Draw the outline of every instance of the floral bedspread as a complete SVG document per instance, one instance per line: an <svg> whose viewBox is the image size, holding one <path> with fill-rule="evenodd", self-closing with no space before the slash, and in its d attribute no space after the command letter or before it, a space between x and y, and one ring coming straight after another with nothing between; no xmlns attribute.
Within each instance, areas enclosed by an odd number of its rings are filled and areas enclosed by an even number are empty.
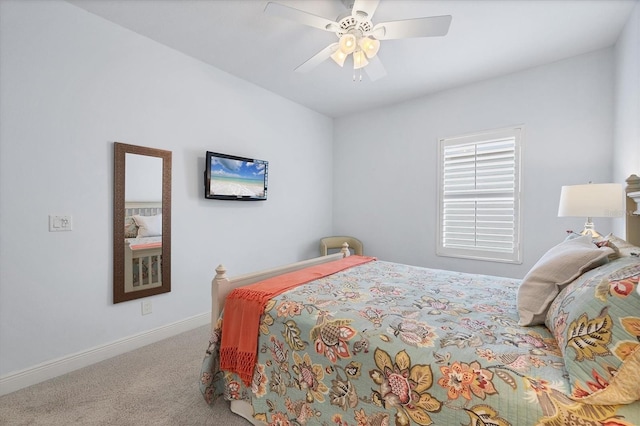
<svg viewBox="0 0 640 426"><path fill-rule="evenodd" d="M261 319L258 358L251 387L247 389L236 376L218 369L218 353L222 318L212 334L202 366L200 389L209 404L219 397L246 400L253 405L256 418L272 425L518 425L566 425L570 424L615 426L640 424L640 402L618 406L591 406L575 402L568 397L568 383L561 354L555 340L545 326L523 327L517 326L516 293L520 280L423 268L380 261L375 261L340 272L281 294L269 302Z"/></svg>

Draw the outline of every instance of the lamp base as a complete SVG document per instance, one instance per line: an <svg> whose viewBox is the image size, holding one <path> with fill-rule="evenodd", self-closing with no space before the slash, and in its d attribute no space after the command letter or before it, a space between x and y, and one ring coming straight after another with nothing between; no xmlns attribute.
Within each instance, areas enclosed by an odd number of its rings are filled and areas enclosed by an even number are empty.
<svg viewBox="0 0 640 426"><path fill-rule="evenodd" d="M592 239L599 239L603 237L601 234L596 231L592 229L586 229L586 228L579 234L583 235L587 235L591 236Z"/></svg>
<svg viewBox="0 0 640 426"><path fill-rule="evenodd" d="M602 235L595 230L593 222L592 223L591 218L587 218L587 221L585 222L585 226L581 233L579 234L583 235L587 235L591 236L592 239L601 239Z"/></svg>

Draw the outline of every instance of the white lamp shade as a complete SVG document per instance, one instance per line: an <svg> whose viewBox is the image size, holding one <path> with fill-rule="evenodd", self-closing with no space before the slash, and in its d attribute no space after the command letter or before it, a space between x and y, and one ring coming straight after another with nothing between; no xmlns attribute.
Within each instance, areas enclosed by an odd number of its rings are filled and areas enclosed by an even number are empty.
<svg viewBox="0 0 640 426"><path fill-rule="evenodd" d="M354 69L359 69L364 67L369 63L363 51L359 50L353 53Z"/></svg>
<svg viewBox="0 0 640 426"><path fill-rule="evenodd" d="M345 60L348 55L343 52L341 52L343 51L339 49L331 55L331 57L338 65L342 67L344 64Z"/></svg>
<svg viewBox="0 0 640 426"><path fill-rule="evenodd" d="M351 53L355 50L357 46L357 42L356 37L352 34L345 34L340 38L339 45L341 51L347 55Z"/></svg>
<svg viewBox="0 0 640 426"><path fill-rule="evenodd" d="M376 55L379 50L380 46L380 42L377 40L369 37L365 37L360 40L360 46L368 58L372 58Z"/></svg>
<svg viewBox="0 0 640 426"><path fill-rule="evenodd" d="M619 217L624 215L625 209L625 205L624 192L621 184L611 183L605 184L588 184L580 185L562 186L559 205L558 217Z"/></svg>

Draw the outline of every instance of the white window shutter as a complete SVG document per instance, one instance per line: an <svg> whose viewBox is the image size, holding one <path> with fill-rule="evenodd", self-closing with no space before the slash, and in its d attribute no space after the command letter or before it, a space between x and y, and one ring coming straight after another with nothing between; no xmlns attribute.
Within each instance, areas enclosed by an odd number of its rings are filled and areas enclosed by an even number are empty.
<svg viewBox="0 0 640 426"><path fill-rule="evenodd" d="M521 263L520 248L519 200L520 192L520 163L521 127L507 129L440 140L439 207L439 234L438 255Z"/></svg>

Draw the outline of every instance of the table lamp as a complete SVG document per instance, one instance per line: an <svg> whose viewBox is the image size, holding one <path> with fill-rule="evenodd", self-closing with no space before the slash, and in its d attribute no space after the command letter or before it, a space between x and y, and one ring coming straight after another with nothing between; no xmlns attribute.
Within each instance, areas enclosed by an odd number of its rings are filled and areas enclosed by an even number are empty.
<svg viewBox="0 0 640 426"><path fill-rule="evenodd" d="M598 184L589 183L581 185L562 186L559 205L558 217L586 217L586 221L585 226L581 233L583 235L589 235L594 239L602 237L595 229L592 220L593 217L620 217L624 215L625 208L624 203L624 192L621 184L612 183Z"/></svg>

